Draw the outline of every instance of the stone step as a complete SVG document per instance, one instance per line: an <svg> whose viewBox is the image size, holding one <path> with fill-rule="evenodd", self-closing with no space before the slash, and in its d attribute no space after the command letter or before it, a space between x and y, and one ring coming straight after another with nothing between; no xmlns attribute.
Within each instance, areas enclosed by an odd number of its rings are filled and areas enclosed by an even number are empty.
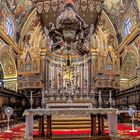
<svg viewBox="0 0 140 140"><path fill-rule="evenodd" d="M90 129L91 127L91 121L89 117L83 117L85 118L80 117L78 118L52 118L52 123L51 121L52 126L52 130L70 130L72 129L75 130L73 129L77 130L81 130ZM39 125L39 121L37 121L34 125L34 129L38 129ZM44 120L44 128L47 128L47 120ZM96 127L98 127L98 122L96 119ZM105 128L107 128L107 123L105 123Z"/></svg>
<svg viewBox="0 0 140 140"><path fill-rule="evenodd" d="M90 118L88 117L78 117L74 118L52 118L52 121L83 121L87 120L90 121Z"/></svg>
<svg viewBox="0 0 140 140"><path fill-rule="evenodd" d="M82 129L87 128L87 129L91 127L89 126L91 125L87 124L82 125L84 124L80 125L52 125L52 129L80 129L81 128Z"/></svg>
<svg viewBox="0 0 140 140"><path fill-rule="evenodd" d="M66 122L62 121L61 122L59 121L55 121L50 124L55 125L61 124L59 125L63 124L61 125L65 125L74 124L72 125L79 124L90 124L90 121L66 121L68 122L64 121ZM45 124L47 124L46 121Z"/></svg>

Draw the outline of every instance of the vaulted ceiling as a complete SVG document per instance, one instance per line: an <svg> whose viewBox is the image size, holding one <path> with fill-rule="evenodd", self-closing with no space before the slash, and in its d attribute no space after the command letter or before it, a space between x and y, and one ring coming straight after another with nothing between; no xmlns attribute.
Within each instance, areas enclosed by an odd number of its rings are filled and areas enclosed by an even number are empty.
<svg viewBox="0 0 140 140"><path fill-rule="evenodd" d="M135 9L134 11L135 13L133 14L138 14L138 6L136 0L71 0L71 1L75 1L78 3L83 3L80 5L82 5L80 8L78 4L77 5L77 9L79 9L79 14L84 17L86 21L91 22L89 16L92 16L94 21L92 22L96 22L97 20L97 14L92 14L90 15L87 10L83 13L84 10L81 10L81 8L82 7L84 9L87 9L87 7L92 10L94 10L95 7L94 6L95 2L104 1L103 3L104 3L103 9L104 9L114 24L117 29L123 19L123 17L129 8L132 7L133 4ZM50 1L50 0L0 0L0 10L1 8L0 20L1 22L2 15L4 11L3 10L4 5L7 7L9 12L11 11L11 12L15 17L17 24L21 27L24 23L29 15L36 5L36 3L40 4L41 5L43 1L48 2ZM61 8L61 3L65 2L63 1L68 1L70 0L51 0L52 5L53 3L53 7L54 9L46 9L49 7L45 6L46 10L50 10L47 13L47 15L44 13L41 14L43 22L43 23L47 21L44 20L51 20L55 18L59 13L57 9L55 12L51 12L58 6ZM96 7L97 10L100 7ZM19 29L21 29L20 27ZM93 4L90 4L91 3Z"/></svg>
<svg viewBox="0 0 140 140"><path fill-rule="evenodd" d="M56 24L56 19L61 13L63 11L64 1L52 0L37 0L35 3L35 0L34 1L35 6L36 4L37 10L38 12L41 17L43 25L46 26L48 26L49 23L52 22L55 24ZM87 22L85 23L89 25L91 24L95 25L97 23L98 19L97 19L101 11L102 7L103 0L87 0L89 1L86 0L82 1L78 1L75 3L75 7L74 7L77 14L85 21ZM73 1L75 0L68 1L70 0L65 0L65 3L69 4L73 4Z"/></svg>

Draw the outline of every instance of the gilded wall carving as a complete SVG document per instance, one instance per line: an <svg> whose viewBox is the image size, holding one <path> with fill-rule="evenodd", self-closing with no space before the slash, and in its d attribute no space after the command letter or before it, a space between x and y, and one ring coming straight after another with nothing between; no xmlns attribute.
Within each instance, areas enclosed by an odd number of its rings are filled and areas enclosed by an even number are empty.
<svg viewBox="0 0 140 140"><path fill-rule="evenodd" d="M120 89L122 90L136 85L139 84L139 70L137 70L137 68L139 65L140 57L137 47L134 45L130 45L129 47L128 45L120 55L120 59L121 61L120 66L121 64L120 70L120 74L121 78L120 83L121 81L121 85Z"/></svg>
<svg viewBox="0 0 140 140"><path fill-rule="evenodd" d="M8 89L16 91L17 89L17 70L15 60L11 50L11 47L6 45L1 39L0 42L0 63L2 67L3 73L4 76L2 80L3 80L4 87Z"/></svg>
<svg viewBox="0 0 140 140"><path fill-rule="evenodd" d="M4 78L13 78L17 77L17 71L15 61L12 55L10 54L9 49L10 47L6 45L5 46L4 42L0 52L0 61L4 71Z"/></svg>

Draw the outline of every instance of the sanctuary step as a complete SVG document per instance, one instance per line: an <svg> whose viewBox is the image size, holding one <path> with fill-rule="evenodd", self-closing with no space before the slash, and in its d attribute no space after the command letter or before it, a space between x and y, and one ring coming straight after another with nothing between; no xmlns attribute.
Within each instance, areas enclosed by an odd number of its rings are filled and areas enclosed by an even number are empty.
<svg viewBox="0 0 140 140"><path fill-rule="evenodd" d="M96 136L92 137L84 136L80 136L76 137L72 136L66 137L68 136L62 136L49 138L49 140L111 140L110 136L106 135L107 136ZM39 140L39 137L38 138Z"/></svg>
<svg viewBox="0 0 140 140"><path fill-rule="evenodd" d="M61 137L56 137L48 139L50 140L110 140L112 139L108 136L101 136L87 137L78 137L80 136L76 137L71 137L73 136L69 137L63 137L65 136Z"/></svg>
<svg viewBox="0 0 140 140"><path fill-rule="evenodd" d="M77 118L77 117L75 118L52 118L51 126L52 130L86 130L91 128L91 122L90 118L86 117ZM39 121L37 121L34 125L34 129L39 129ZM47 126L47 122L45 119L44 123L44 127L46 130ZM105 128L107 128L107 124L105 122ZM98 126L98 124L96 121L96 126Z"/></svg>

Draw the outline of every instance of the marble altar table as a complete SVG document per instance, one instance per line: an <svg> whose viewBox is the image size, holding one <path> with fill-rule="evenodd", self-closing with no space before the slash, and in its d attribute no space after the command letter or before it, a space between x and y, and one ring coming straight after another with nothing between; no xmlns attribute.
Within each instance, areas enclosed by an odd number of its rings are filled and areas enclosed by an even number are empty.
<svg viewBox="0 0 140 140"><path fill-rule="evenodd" d="M25 135L25 139L31 138L33 135L33 116L37 115L42 116L44 115L49 116L57 115L58 119L60 117L66 117L71 116L75 117L80 115L82 117L83 115L89 117L90 117L92 113L92 115L96 114L105 115L105 113L108 117L108 122L109 134L113 136L116 136L117 134L117 109L109 108L56 108L52 109L26 109L23 114L26 118Z"/></svg>

